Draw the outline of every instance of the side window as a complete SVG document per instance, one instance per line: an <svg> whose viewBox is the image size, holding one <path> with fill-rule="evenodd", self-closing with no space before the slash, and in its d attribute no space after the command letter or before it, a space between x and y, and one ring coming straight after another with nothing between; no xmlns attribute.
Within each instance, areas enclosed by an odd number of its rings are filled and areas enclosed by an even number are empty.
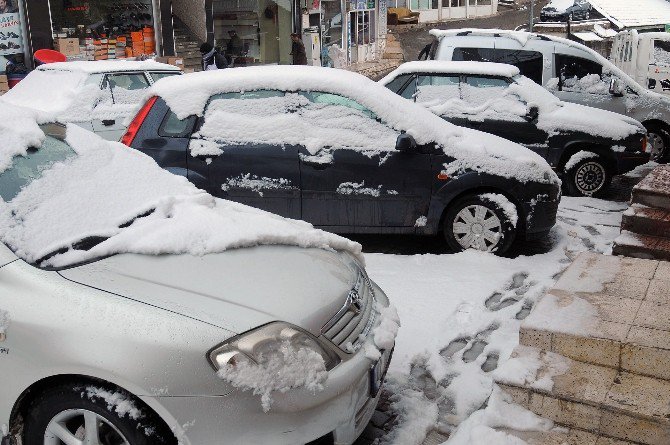
<svg viewBox="0 0 670 445"><path fill-rule="evenodd" d="M335 94L322 92L300 92L300 94L309 100L309 102L317 104L324 104L349 108L359 111L362 114L373 119L377 118L376 114L354 100L346 97Z"/></svg>
<svg viewBox="0 0 670 445"><path fill-rule="evenodd" d="M455 48L453 52L452 61L469 61L490 62L494 62L494 50L491 48Z"/></svg>
<svg viewBox="0 0 670 445"><path fill-rule="evenodd" d="M475 120L490 119L506 121L522 121L523 117L527 114L527 104L515 94L510 94L508 88L513 83L511 79L495 77L477 76L467 76L465 83L461 83L461 92L463 100L467 107L467 114L476 116Z"/></svg>
<svg viewBox="0 0 670 445"><path fill-rule="evenodd" d="M111 90L112 97L114 104L136 104L144 97L145 89L149 87L149 82L143 73L116 73L114 74L107 74L105 80L105 86Z"/></svg>
<svg viewBox="0 0 670 445"><path fill-rule="evenodd" d="M670 41L662 40L654 40L654 47L653 51L654 61L657 64L666 65L670 65Z"/></svg>
<svg viewBox="0 0 670 445"><path fill-rule="evenodd" d="M559 74L559 90L564 91L594 94L609 94L609 78L603 78L603 67L598 63L579 57L556 54L557 69Z"/></svg>
<svg viewBox="0 0 670 445"><path fill-rule="evenodd" d="M396 93L399 93L405 85L413 75L411 74L402 74L394 79L386 85L387 88Z"/></svg>
<svg viewBox="0 0 670 445"><path fill-rule="evenodd" d="M543 66L543 56L541 52L522 50L496 49L495 52L495 62L513 65L520 69L521 74L529 78L538 84L542 84Z"/></svg>
<svg viewBox="0 0 670 445"><path fill-rule="evenodd" d="M182 138L189 136L193 128L196 118L195 116L190 116L184 119L179 119L172 111L168 111L159 128L158 132L161 137Z"/></svg>
<svg viewBox="0 0 670 445"><path fill-rule="evenodd" d="M480 107L490 102L494 99L503 96L510 83L509 79L491 77L477 76L467 76L465 84L462 85L462 98L470 107Z"/></svg>
<svg viewBox="0 0 670 445"><path fill-rule="evenodd" d="M180 75L180 73L178 72L170 72L168 71L164 72L153 72L149 73L154 83L161 79L167 77L175 76L176 75Z"/></svg>
<svg viewBox="0 0 670 445"><path fill-rule="evenodd" d="M436 75L419 75L417 78L417 89L415 97L416 102L426 104L430 103L436 105L443 104L448 101L460 99L460 76Z"/></svg>

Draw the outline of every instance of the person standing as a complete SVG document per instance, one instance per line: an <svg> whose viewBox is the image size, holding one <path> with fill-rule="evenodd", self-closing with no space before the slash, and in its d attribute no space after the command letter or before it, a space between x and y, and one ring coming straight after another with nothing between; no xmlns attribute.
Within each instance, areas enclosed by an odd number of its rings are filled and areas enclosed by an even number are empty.
<svg viewBox="0 0 670 445"><path fill-rule="evenodd" d="M200 51L202 55L202 66L204 71L215 70L229 67L225 57L216 50L211 44L207 43L203 43L200 48Z"/></svg>
<svg viewBox="0 0 670 445"><path fill-rule="evenodd" d="M299 34L295 33L291 33L292 45L292 50L290 54L293 56L293 65L307 65L307 59L306 50L304 44L301 39Z"/></svg>
<svg viewBox="0 0 670 445"><path fill-rule="evenodd" d="M242 41L235 30L229 30L228 32L229 36L229 40L227 44L226 51L227 55L234 56L241 56L243 52L243 48L244 46Z"/></svg>

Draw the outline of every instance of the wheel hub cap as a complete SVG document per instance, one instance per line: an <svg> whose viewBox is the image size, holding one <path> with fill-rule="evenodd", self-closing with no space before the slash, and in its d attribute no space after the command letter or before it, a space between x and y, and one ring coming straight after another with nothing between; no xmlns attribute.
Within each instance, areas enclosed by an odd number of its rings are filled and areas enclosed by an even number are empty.
<svg viewBox="0 0 670 445"><path fill-rule="evenodd" d="M575 183L580 192L586 195L590 195L596 192L602 188L605 181L606 173L603 166L595 162L587 162L578 169L575 175Z"/></svg>
<svg viewBox="0 0 670 445"><path fill-rule="evenodd" d="M498 245L502 237L502 223L496 214L490 208L480 205L472 205L464 208L457 214L453 224L452 230L455 238L460 245L465 249L472 248L484 251L493 251Z"/></svg>
<svg viewBox="0 0 670 445"><path fill-rule="evenodd" d="M659 134L653 133L648 133L648 141L651 145L651 160L658 160L662 155L665 148L665 144L663 138Z"/></svg>
<svg viewBox="0 0 670 445"><path fill-rule="evenodd" d="M47 426L44 437L44 445L129 445L129 443L122 433L106 419L100 415L91 411L83 409L69 409L61 412L52 418Z"/></svg>

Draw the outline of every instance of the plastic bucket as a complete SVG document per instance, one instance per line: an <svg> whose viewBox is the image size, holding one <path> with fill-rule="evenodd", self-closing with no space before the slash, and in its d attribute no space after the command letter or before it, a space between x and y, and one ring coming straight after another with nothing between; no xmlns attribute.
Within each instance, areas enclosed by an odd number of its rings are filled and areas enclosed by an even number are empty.
<svg viewBox="0 0 670 445"><path fill-rule="evenodd" d="M8 86L10 89L17 85L20 81L26 77L26 74L13 74L7 76Z"/></svg>
<svg viewBox="0 0 670 445"><path fill-rule="evenodd" d="M34 54L35 66L38 66L44 64L60 62L64 62L68 59L65 55L57 51L49 49L39 49Z"/></svg>

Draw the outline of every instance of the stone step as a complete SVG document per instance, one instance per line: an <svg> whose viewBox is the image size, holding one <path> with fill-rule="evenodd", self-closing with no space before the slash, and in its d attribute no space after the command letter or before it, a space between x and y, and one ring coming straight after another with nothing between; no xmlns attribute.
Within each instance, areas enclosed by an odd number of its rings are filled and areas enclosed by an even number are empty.
<svg viewBox="0 0 670 445"><path fill-rule="evenodd" d="M670 263L650 260L582 253L564 273L552 289L546 293L520 327L520 344L556 353L577 361L662 379L670 380Z"/></svg>
<svg viewBox="0 0 670 445"><path fill-rule="evenodd" d="M401 53L394 53L384 52L382 58L382 59L393 60L403 60L404 58L403 54Z"/></svg>
<svg viewBox="0 0 670 445"><path fill-rule="evenodd" d="M622 224L621 229L635 233L661 237L670 238L670 210L661 209L637 204L632 204L623 214Z"/></svg>
<svg viewBox="0 0 670 445"><path fill-rule="evenodd" d="M529 431L531 432L503 429L498 429L498 431L504 432L522 440L528 445L636 445L632 442L626 441L622 441L593 434L588 432L575 429L559 428L550 431L542 432Z"/></svg>
<svg viewBox="0 0 670 445"><path fill-rule="evenodd" d="M662 165L655 168L639 183L633 188L632 195L632 203L638 204L670 210L670 165Z"/></svg>
<svg viewBox="0 0 670 445"><path fill-rule="evenodd" d="M670 238L639 234L623 230L618 238L616 238L614 243L613 252L616 255L623 255L631 257L653 259L670 261Z"/></svg>
<svg viewBox="0 0 670 445"><path fill-rule="evenodd" d="M496 380L502 390L509 394L515 402L541 416L566 427L586 431L600 436L647 445L670 445L670 382L625 372L606 367L574 361L550 352L519 346L514 351L511 358L496 372ZM520 368L525 368L526 372L518 372Z"/></svg>
<svg viewBox="0 0 670 445"><path fill-rule="evenodd" d="M385 48L385 53L388 53L403 54L402 48L399 46L391 46L387 45Z"/></svg>

